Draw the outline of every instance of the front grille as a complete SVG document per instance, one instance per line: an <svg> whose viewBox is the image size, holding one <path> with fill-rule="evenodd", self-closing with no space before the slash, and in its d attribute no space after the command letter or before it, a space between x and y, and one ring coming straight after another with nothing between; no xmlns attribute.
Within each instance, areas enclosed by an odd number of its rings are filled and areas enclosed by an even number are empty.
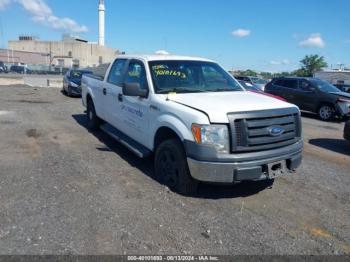
<svg viewBox="0 0 350 262"><path fill-rule="evenodd" d="M261 111L252 112L232 113L228 114L231 130L231 152L250 152L273 149L293 144L301 139L301 123L299 110L295 108L290 108L286 109L282 109ZM270 129L276 127L283 128L284 132L282 134L274 136L271 134Z"/></svg>

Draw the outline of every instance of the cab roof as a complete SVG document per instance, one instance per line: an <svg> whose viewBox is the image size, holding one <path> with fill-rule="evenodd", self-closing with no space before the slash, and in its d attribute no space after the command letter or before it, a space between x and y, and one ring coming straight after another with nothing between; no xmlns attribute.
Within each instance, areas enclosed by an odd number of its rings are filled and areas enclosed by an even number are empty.
<svg viewBox="0 0 350 262"><path fill-rule="evenodd" d="M186 61L197 61L210 62L214 62L214 61L207 59L198 57L182 56L174 55L154 54L149 55L147 54L138 54L132 55L118 55L117 58L132 59L137 59L142 60L146 62L153 61L159 61L172 60L177 61L175 60Z"/></svg>

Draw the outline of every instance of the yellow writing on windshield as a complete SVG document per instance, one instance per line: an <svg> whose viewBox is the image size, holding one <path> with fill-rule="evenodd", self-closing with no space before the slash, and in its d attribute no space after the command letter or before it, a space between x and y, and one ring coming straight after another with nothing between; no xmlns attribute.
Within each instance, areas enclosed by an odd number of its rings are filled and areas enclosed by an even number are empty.
<svg viewBox="0 0 350 262"><path fill-rule="evenodd" d="M156 77L157 76L174 76L179 77L184 79L187 78L186 74L182 72L174 70L155 70Z"/></svg>
<svg viewBox="0 0 350 262"><path fill-rule="evenodd" d="M167 67L164 65L156 65L151 68L154 70L164 69Z"/></svg>

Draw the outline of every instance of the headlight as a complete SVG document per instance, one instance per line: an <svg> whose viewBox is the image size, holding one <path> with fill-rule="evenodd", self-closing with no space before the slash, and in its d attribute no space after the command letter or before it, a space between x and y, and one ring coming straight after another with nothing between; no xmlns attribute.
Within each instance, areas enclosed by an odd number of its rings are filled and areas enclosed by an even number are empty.
<svg viewBox="0 0 350 262"><path fill-rule="evenodd" d="M192 132L196 143L206 145L211 145L215 147L218 153L228 153L229 151L229 146L228 127L225 125L203 125L193 124L192 127Z"/></svg>
<svg viewBox="0 0 350 262"><path fill-rule="evenodd" d="M338 98L338 102L343 102L350 103L350 99L342 98Z"/></svg>
<svg viewBox="0 0 350 262"><path fill-rule="evenodd" d="M72 82L70 82L70 85L73 87L78 87L78 85L76 83Z"/></svg>

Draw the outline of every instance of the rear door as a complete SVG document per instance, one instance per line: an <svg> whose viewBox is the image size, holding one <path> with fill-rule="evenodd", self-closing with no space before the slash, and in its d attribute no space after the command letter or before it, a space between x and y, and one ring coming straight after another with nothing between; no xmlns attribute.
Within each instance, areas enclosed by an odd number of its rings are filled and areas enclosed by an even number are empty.
<svg viewBox="0 0 350 262"><path fill-rule="evenodd" d="M266 91L271 94L279 96L286 99L287 100L288 89L284 86L284 79L277 79L276 81L275 79L271 85L270 84Z"/></svg>
<svg viewBox="0 0 350 262"><path fill-rule="evenodd" d="M297 99L295 95L298 88L298 80L294 79L283 79L282 84L281 82L282 88L279 90L281 90L281 94L280 96L284 98L289 102L297 105Z"/></svg>
<svg viewBox="0 0 350 262"><path fill-rule="evenodd" d="M121 110L122 102L121 97L122 91L122 87L127 63L128 59L116 59L111 68L108 76L100 92L101 92L103 98L104 116L106 121L118 129L122 128Z"/></svg>

